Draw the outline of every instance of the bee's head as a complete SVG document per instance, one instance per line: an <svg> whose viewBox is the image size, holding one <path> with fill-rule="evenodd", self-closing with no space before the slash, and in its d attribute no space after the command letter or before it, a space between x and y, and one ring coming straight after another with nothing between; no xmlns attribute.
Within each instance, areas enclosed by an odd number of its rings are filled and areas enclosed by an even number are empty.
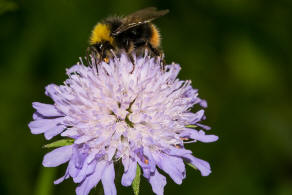
<svg viewBox="0 0 292 195"><path fill-rule="evenodd" d="M105 59L106 59L109 54L110 50L113 49L114 49L112 45L107 41L103 41L101 42L100 42L90 45L88 49L89 54L96 56L99 56L97 57L104 60Z"/></svg>

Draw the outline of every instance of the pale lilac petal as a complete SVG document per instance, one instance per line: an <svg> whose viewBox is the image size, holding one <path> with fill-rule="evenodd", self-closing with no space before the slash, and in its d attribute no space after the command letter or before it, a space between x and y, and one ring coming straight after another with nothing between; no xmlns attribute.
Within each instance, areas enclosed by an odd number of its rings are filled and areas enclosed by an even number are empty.
<svg viewBox="0 0 292 195"><path fill-rule="evenodd" d="M87 158L82 167L82 168L76 177L73 177L73 179L75 183L79 183L83 181L86 177L88 175L92 174L92 173L95 169L95 167L97 163L97 161L95 160L89 163L90 158Z"/></svg>
<svg viewBox="0 0 292 195"><path fill-rule="evenodd" d="M143 166L143 164L140 164L140 161L139 164L141 168L143 171L143 176L148 179L149 179L151 174L150 169L150 167L148 166Z"/></svg>
<svg viewBox="0 0 292 195"><path fill-rule="evenodd" d="M194 124L201 120L202 120L202 119L204 116L204 110L202 110L204 109L200 110L195 113L187 112L189 113L183 113L181 117L182 117L182 120L184 120L189 124Z"/></svg>
<svg viewBox="0 0 292 195"><path fill-rule="evenodd" d="M194 113L194 117L192 121L190 121L190 125L191 124L195 123L201 120L204 116L204 110L199 110L198 112Z"/></svg>
<svg viewBox="0 0 292 195"><path fill-rule="evenodd" d="M213 142L218 140L218 136L214 135L206 135L204 131L200 130L199 132L195 131L193 131L193 134L191 136L192 139L194 139L198 140L202 142L208 143L209 142Z"/></svg>
<svg viewBox="0 0 292 195"><path fill-rule="evenodd" d="M67 69L66 68L66 73L69 74L71 74L75 72L80 72L80 69L84 68L80 65L78 63L77 65L73 65L73 66Z"/></svg>
<svg viewBox="0 0 292 195"><path fill-rule="evenodd" d="M33 108L35 108L37 112L44 116L49 117L55 117L62 116L62 114L58 111L54 105L41 103L37 102L33 102Z"/></svg>
<svg viewBox="0 0 292 195"><path fill-rule="evenodd" d="M69 178L69 176L73 177L73 175L78 174L76 173L80 170L76 169L76 167L74 165L74 159L70 158L72 159L70 160L68 166L64 175L65 176L63 176L60 178L54 181L54 184L58 184L64 181L64 180Z"/></svg>
<svg viewBox="0 0 292 195"><path fill-rule="evenodd" d="M76 139L74 143L77 144L85 143L91 139L93 138L89 136L82 136L80 137L77 139Z"/></svg>
<svg viewBox="0 0 292 195"><path fill-rule="evenodd" d="M88 195L91 189L96 186L99 182L102 176L106 165L106 161L101 161L96 164L96 166L95 171L84 180L76 189L76 194L79 195Z"/></svg>
<svg viewBox="0 0 292 195"><path fill-rule="evenodd" d="M198 123L196 123L196 125L206 130L211 130L211 127L209 126Z"/></svg>
<svg viewBox="0 0 292 195"><path fill-rule="evenodd" d="M53 138L55 136L61 133L66 127L67 126L61 125L57 125L57 126L52 128L48 130L44 133L46 139L49 140Z"/></svg>
<svg viewBox="0 0 292 195"><path fill-rule="evenodd" d="M168 149L164 149L163 152L173 156L181 156L189 154L193 153L192 152L191 150L187 150L183 148L169 147Z"/></svg>
<svg viewBox="0 0 292 195"><path fill-rule="evenodd" d="M168 173L175 183L180 184L182 183L182 181L185 177L185 166L183 161L181 158L169 156L167 155L161 154L157 153L159 154L155 154L155 159L158 165L158 167L167 173Z"/></svg>
<svg viewBox="0 0 292 195"><path fill-rule="evenodd" d="M40 114L41 113L36 112L34 113L33 114L33 120L44 119L45 117Z"/></svg>
<svg viewBox="0 0 292 195"><path fill-rule="evenodd" d="M112 160L112 159L116 152L116 146L112 146L114 147L109 147L109 149L107 151L108 160Z"/></svg>
<svg viewBox="0 0 292 195"><path fill-rule="evenodd" d="M157 171L159 170L155 170L155 172L150 176L149 181L152 187L153 192L158 195L163 195L164 193L164 186L165 186L167 182L166 183L166 178Z"/></svg>
<svg viewBox="0 0 292 195"><path fill-rule="evenodd" d="M151 173L152 173L156 170L152 171L151 172L151 168L149 164L150 163L146 163L145 159L137 156L135 159L136 159L139 165L143 171L143 176L148 179L149 179Z"/></svg>
<svg viewBox="0 0 292 195"><path fill-rule="evenodd" d="M144 153L147 158L149 167L150 167L150 172L154 172L156 168L155 169L156 164L154 159L152 155L152 152L148 149L150 148L146 147L144 149Z"/></svg>
<svg viewBox="0 0 292 195"><path fill-rule="evenodd" d="M59 119L41 119L30 122L29 125L28 125L31 130L32 133L34 134L38 134L43 133L48 130L53 128L56 127L56 126L59 122L63 120L62 118L57 118Z"/></svg>
<svg viewBox="0 0 292 195"><path fill-rule="evenodd" d="M211 173L211 169L209 163L201 159L195 157L191 155L188 155L184 156L184 157L189 160L191 164L195 166L200 171L202 176L207 176Z"/></svg>
<svg viewBox="0 0 292 195"><path fill-rule="evenodd" d="M79 168L75 166L76 162L77 160L78 162L78 153L76 153L76 149L77 147L75 144L72 149L73 150L71 158L68 165L68 172L71 177L75 177L80 171L80 169L77 169Z"/></svg>
<svg viewBox="0 0 292 195"><path fill-rule="evenodd" d="M48 153L44 156L43 162L43 166L48 167L55 167L62 164L66 162L71 159L72 153L72 149L73 145L69 145L67 146L61 147L54 150Z"/></svg>
<svg viewBox="0 0 292 195"><path fill-rule="evenodd" d="M116 195L117 193L117 192L114 181L115 177L115 172L113 163L110 163L105 169L102 178L102 182L104 190L104 194L107 195Z"/></svg>
<svg viewBox="0 0 292 195"><path fill-rule="evenodd" d="M78 132L76 128L70 128L66 129L63 133L62 131L61 136L66 137L78 137Z"/></svg>
<svg viewBox="0 0 292 195"><path fill-rule="evenodd" d="M218 140L218 136L214 135L206 135L204 131L201 130L199 131L192 129L188 129L182 133L181 136L184 137L185 137L185 136L190 138L196 140L206 143L213 142Z"/></svg>
<svg viewBox="0 0 292 195"><path fill-rule="evenodd" d="M132 183L136 175L137 162L133 160L130 159L129 163L129 167L128 167L127 171L125 171L122 177L122 182L121 182L123 186L130 186Z"/></svg>
<svg viewBox="0 0 292 195"><path fill-rule="evenodd" d="M65 173L65 175L58 179L54 181L55 186L56 185L59 184L64 181L64 180L69 178L69 170L68 172L69 167L67 167L67 169Z"/></svg>
<svg viewBox="0 0 292 195"><path fill-rule="evenodd" d="M69 175L74 178L80 171L80 169L79 169L75 166L75 162L72 160L70 160L68 165L69 171Z"/></svg>
<svg viewBox="0 0 292 195"><path fill-rule="evenodd" d="M60 98L58 95L57 89L60 87L54 84L51 84L49 85L44 89L46 89L45 94L53 99L55 102L59 100L57 99L61 99Z"/></svg>
<svg viewBox="0 0 292 195"><path fill-rule="evenodd" d="M89 150L89 146L85 144L79 145L74 144L77 146L74 149L74 153L76 154L76 158L75 165L77 168L81 169L87 159Z"/></svg>
<svg viewBox="0 0 292 195"><path fill-rule="evenodd" d="M206 108L208 107L207 101L205 100L201 100L203 99L197 98L201 101L199 103L201 107Z"/></svg>
<svg viewBox="0 0 292 195"><path fill-rule="evenodd" d="M124 172L127 172L130 164L130 159L131 161L130 157L126 156L122 158L122 163L124 168Z"/></svg>

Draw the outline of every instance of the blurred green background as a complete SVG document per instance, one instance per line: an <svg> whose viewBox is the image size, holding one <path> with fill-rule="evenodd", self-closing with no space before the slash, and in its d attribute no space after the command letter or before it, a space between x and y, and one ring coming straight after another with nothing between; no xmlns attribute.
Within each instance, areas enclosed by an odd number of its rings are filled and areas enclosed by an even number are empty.
<svg viewBox="0 0 292 195"><path fill-rule="evenodd" d="M268 194L285 195L292 195L292 130L291 126L292 116L291 94L292 56L292 0L200 0L186 1L170 0L120 1L108 0L104 1L90 0L44 0L40 1L30 0L0 0L0 138L0 195L29 195L74 194L75 185L70 179L56 186L51 182L64 174L65 166L45 169L41 166L42 157L48 150L41 147L46 143L42 135L32 135L27 126L32 117L33 110L31 105L33 101L52 103L50 99L44 95L44 87L50 83L60 84L66 79L65 69L77 62L80 56L84 56L91 29L100 19L112 14L126 14L148 6L155 6L161 9L170 9L170 14L155 21L163 37L162 43L167 62L175 61L182 65L180 79L192 79L194 87L199 89L200 96L208 101L207 119L204 123L213 126L211 133L221 136L218 142L207 144L197 143L187 146L193 150L195 155L210 162L213 173L208 177L201 177L198 171L187 168L187 177L180 187L168 178L168 184L165 189L165 194L228 195ZM141 194L151 194L151 186L142 179ZM131 188L122 188L117 180L118 194L132 194ZM91 194L103 194L99 186Z"/></svg>

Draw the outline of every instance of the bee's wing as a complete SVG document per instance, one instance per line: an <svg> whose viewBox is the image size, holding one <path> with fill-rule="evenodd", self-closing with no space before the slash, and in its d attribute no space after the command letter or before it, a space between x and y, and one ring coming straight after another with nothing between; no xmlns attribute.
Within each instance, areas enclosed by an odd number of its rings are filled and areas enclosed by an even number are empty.
<svg viewBox="0 0 292 195"><path fill-rule="evenodd" d="M150 22L153 20L166 14L170 11L168 10L157 10L157 8L153 7L149 7L141 10L139 10L127 16L122 19L122 25L112 32L112 35L117 35L133 27Z"/></svg>

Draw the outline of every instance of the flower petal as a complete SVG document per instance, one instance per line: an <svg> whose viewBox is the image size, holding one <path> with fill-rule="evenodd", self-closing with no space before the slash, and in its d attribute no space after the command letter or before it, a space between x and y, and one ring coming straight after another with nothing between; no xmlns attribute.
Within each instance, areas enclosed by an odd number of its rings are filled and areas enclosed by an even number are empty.
<svg viewBox="0 0 292 195"><path fill-rule="evenodd" d="M122 177L122 181L121 182L123 186L130 186L132 183L136 175L137 162L135 160L131 160L130 158L129 165L127 172L126 170Z"/></svg>
<svg viewBox="0 0 292 195"><path fill-rule="evenodd" d="M175 183L180 184L182 183L182 181L185 177L185 166L183 160L180 158L166 155L162 154L155 154L154 156L159 168L168 173Z"/></svg>
<svg viewBox="0 0 292 195"><path fill-rule="evenodd" d="M152 187L153 192L158 195L163 195L164 193L164 186L165 186L167 182L166 183L166 178L157 171L159 170L155 170L155 172L150 176L149 181Z"/></svg>
<svg viewBox="0 0 292 195"><path fill-rule="evenodd" d="M201 100L200 105L201 106L204 108L207 108L208 106L207 101L205 100Z"/></svg>
<svg viewBox="0 0 292 195"><path fill-rule="evenodd" d="M211 173L211 169L209 163L201 159L195 157L191 155L187 155L183 157L187 158L186 159L190 160L190 163L196 167L200 171L202 176L207 176Z"/></svg>
<svg viewBox="0 0 292 195"><path fill-rule="evenodd" d="M102 182L104 190L104 194L107 195L116 195L117 193L116 187L114 182L115 176L114 164L112 163L111 162L105 169L103 173L102 180Z"/></svg>
<svg viewBox="0 0 292 195"><path fill-rule="evenodd" d="M71 158L72 154L72 149L73 145L69 145L67 146L61 147L54 150L48 153L44 156L43 162L43 166L48 167L55 167L66 162Z"/></svg>
<svg viewBox="0 0 292 195"><path fill-rule="evenodd" d="M59 122L63 120L63 116L62 118L52 119L41 119L33 121L30 122L29 125L28 125L31 130L32 134L38 134L43 133L48 130L53 128L56 127L56 126Z"/></svg>
<svg viewBox="0 0 292 195"><path fill-rule="evenodd" d="M198 112L194 113L194 116L192 117L194 117L192 121L190 121L190 124L196 123L197 122L201 120L202 120L202 119L204 116L204 110L199 110Z"/></svg>
<svg viewBox="0 0 292 195"><path fill-rule="evenodd" d="M104 169L106 165L106 161L101 161L97 163L95 170L92 174L87 177L86 178L76 189L76 194L79 195L88 195L91 189L96 186L99 182L101 178L102 174L103 176Z"/></svg>
<svg viewBox="0 0 292 195"><path fill-rule="evenodd" d="M55 102L59 99L57 89L60 87L54 84L48 84L50 85L46 86L45 90L45 94L53 99Z"/></svg>
<svg viewBox="0 0 292 195"><path fill-rule="evenodd" d="M69 176L73 177L72 175L76 174L78 171L74 165L74 159L70 158L72 159L70 160L68 166L64 175L65 176L63 176L60 178L54 181L54 184L58 184L64 181L64 180L69 178Z"/></svg>
<svg viewBox="0 0 292 195"><path fill-rule="evenodd" d="M45 117L40 114L41 113L35 112L33 114L33 120L44 119Z"/></svg>
<svg viewBox="0 0 292 195"><path fill-rule="evenodd" d="M41 103L37 102L33 102L32 104L33 108L35 108L37 112L46 117L55 117L62 116L62 114L58 111L54 105Z"/></svg>
<svg viewBox="0 0 292 195"><path fill-rule="evenodd" d="M152 151L147 147L144 147L144 155L149 159L145 159L147 163L145 164L148 164L150 167L150 171L151 173L155 171L156 167L156 164L154 159L152 155Z"/></svg>
<svg viewBox="0 0 292 195"><path fill-rule="evenodd" d="M89 160L91 159L87 158L84 163L81 170L80 171L76 177L73 177L73 179L75 183L79 183L83 181L86 177L88 175L92 174L92 173L95 169L95 167L97 162L96 160L89 162Z"/></svg>
<svg viewBox="0 0 292 195"><path fill-rule="evenodd" d="M193 129L189 129L185 128L186 129L181 135L182 137L186 136L192 139L200 141L206 143L213 142L218 140L218 136L214 135L206 135L204 131L202 130L198 131Z"/></svg>
<svg viewBox="0 0 292 195"><path fill-rule="evenodd" d="M55 136L61 133L66 127L67 126L61 125L57 125L57 126L52 128L48 130L44 133L46 139L49 140L53 138Z"/></svg>
<svg viewBox="0 0 292 195"><path fill-rule="evenodd" d="M164 150L163 151L163 152L173 156L183 156L189 154L193 153L192 152L191 150L187 150L183 148L181 148L171 147L171 148Z"/></svg>
<svg viewBox="0 0 292 195"><path fill-rule="evenodd" d="M206 130L211 130L211 127L209 126L198 123L196 123L196 125Z"/></svg>
<svg viewBox="0 0 292 195"><path fill-rule="evenodd" d="M72 157L68 164L68 170L69 174L71 177L75 177L80 171L80 169L76 168L75 164L76 158L77 157L72 156Z"/></svg>
<svg viewBox="0 0 292 195"><path fill-rule="evenodd" d="M64 175L65 176L63 176L60 178L54 181L55 186L56 185L59 184L64 181L64 180L69 178L68 167Z"/></svg>
<svg viewBox="0 0 292 195"><path fill-rule="evenodd" d="M74 143L77 144L81 144L86 142L90 140L91 139L93 138L89 136L80 136L80 137L76 139Z"/></svg>
<svg viewBox="0 0 292 195"><path fill-rule="evenodd" d="M122 163L124 168L124 172L127 172L129 167L130 159L131 161L130 157L126 156L125 156L123 157L122 158Z"/></svg>

